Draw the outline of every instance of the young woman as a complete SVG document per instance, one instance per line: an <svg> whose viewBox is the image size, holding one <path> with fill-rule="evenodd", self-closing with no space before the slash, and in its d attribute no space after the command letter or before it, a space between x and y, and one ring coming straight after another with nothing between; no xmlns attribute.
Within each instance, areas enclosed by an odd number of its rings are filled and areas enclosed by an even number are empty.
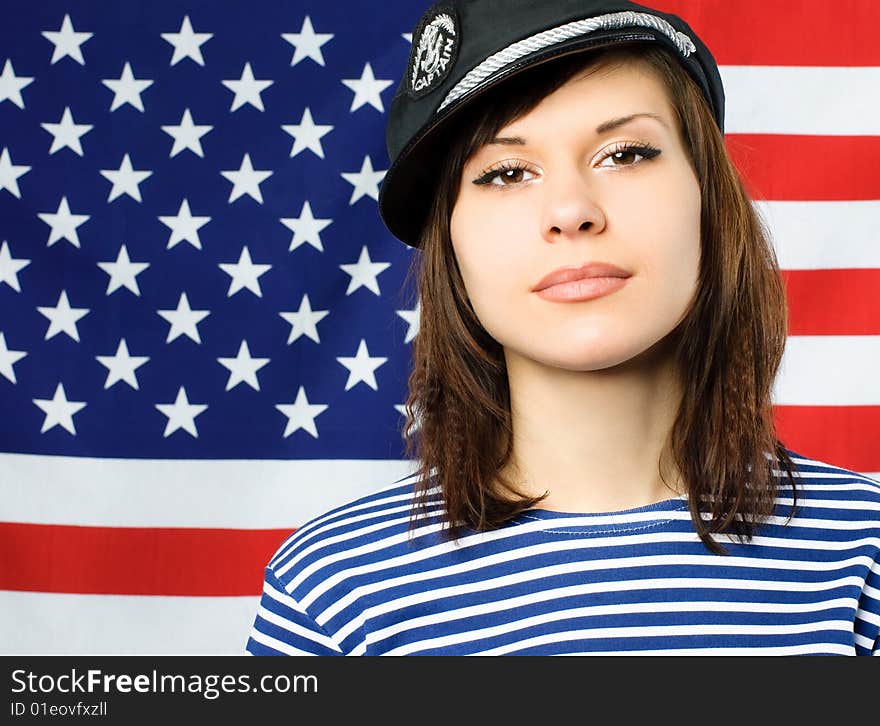
<svg viewBox="0 0 880 726"><path fill-rule="evenodd" d="M394 235L419 250L412 272L418 275L421 323L409 385L407 447L420 469L392 486L319 516L290 535L267 565L262 599L246 649L250 654L529 654L633 653L880 654L880 484L862 475L790 452L775 435L770 391L786 342L786 300L772 244L727 154L723 138L724 95L714 58L685 22L676 17L627 2L473 0L432 5L415 30L410 60L389 115L388 142L392 165L384 181L379 211Z"/></svg>

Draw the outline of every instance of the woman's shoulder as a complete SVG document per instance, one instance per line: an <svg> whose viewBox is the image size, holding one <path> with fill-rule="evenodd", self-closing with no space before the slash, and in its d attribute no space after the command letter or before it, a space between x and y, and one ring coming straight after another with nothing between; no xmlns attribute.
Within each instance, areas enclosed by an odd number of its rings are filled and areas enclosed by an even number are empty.
<svg viewBox="0 0 880 726"><path fill-rule="evenodd" d="M797 490L798 506L808 508L811 513L825 512L825 516L838 520L859 521L869 527L876 526L880 535L880 481L877 474L861 473L834 463L791 450L786 449L795 466L794 474Z"/></svg>
<svg viewBox="0 0 880 726"><path fill-rule="evenodd" d="M289 592L312 575L326 578L331 570L344 560L349 563L353 558L364 564L389 555L390 551L405 547L411 536L410 527L419 475L415 472L370 493L353 499L308 520L289 535L276 550L266 566ZM433 530L437 517L433 515L439 502L436 490L428 489L428 517L416 523L415 532Z"/></svg>

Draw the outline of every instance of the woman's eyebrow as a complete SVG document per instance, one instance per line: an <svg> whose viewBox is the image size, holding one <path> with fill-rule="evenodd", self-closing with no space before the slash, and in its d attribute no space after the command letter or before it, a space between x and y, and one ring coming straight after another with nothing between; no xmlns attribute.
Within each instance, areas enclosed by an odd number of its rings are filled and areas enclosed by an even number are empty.
<svg viewBox="0 0 880 726"><path fill-rule="evenodd" d="M640 117L652 118L668 129L668 125L664 119L659 115L654 113L642 112L608 120L599 125L595 131L596 135L603 135L615 130L627 124ZM523 137L517 136L511 137L497 137L487 142L484 146L499 145L526 145L527 141Z"/></svg>

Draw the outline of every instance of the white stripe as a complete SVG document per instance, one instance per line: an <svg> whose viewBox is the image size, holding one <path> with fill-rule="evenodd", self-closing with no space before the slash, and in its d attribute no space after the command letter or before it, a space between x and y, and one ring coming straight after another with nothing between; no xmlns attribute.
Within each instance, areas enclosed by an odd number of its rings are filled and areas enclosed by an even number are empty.
<svg viewBox="0 0 880 726"><path fill-rule="evenodd" d="M680 649L674 648L639 651L637 650L615 651L613 655L632 656L678 655L687 656L776 656L814 654L821 652L828 652L839 655L853 655L853 648L836 643L808 643L810 644L769 647L737 648L713 647ZM582 653L568 653L559 655L572 656L578 656ZM583 655L605 655L603 651Z"/></svg>
<svg viewBox="0 0 880 726"><path fill-rule="evenodd" d="M789 336L780 368L772 392L773 403L777 405L835 405L839 406L860 405L880 405L880 378L877 374L878 361L880 361L880 336Z"/></svg>
<svg viewBox="0 0 880 726"><path fill-rule="evenodd" d="M115 459L0 453L0 503L2 521L92 526L191 527L246 529L292 529L325 511L375 491L413 471L413 463L406 460L192 460Z"/></svg>
<svg viewBox="0 0 880 726"><path fill-rule="evenodd" d="M0 612L6 614L0 620L0 650L5 655L147 655L170 654L214 655L242 655L259 605L259 596L213 597L91 595L0 591Z"/></svg>
<svg viewBox="0 0 880 726"><path fill-rule="evenodd" d="M302 656L303 655L313 655L308 652L258 631L254 630L250 635L254 640L266 646L286 655Z"/></svg>
<svg viewBox="0 0 880 726"><path fill-rule="evenodd" d="M716 602L711 601L622 603L608 605L579 607L544 613L494 626L446 635L411 643L386 651L384 655L406 655L421 649L443 647L506 634L547 623L555 623L566 619L612 615L722 612L747 614L760 613L808 613L837 608L852 608L856 601L851 598L839 598L825 602L789 604L782 603ZM412 619L368 634L367 643L371 644L379 642L399 632L416 628L423 625L435 625L466 617L497 611L494 607L490 609L476 606L442 613L442 618L432 615ZM502 609L513 613L518 605L511 605ZM520 597L524 606L529 602ZM702 629L702 625L692 627Z"/></svg>
<svg viewBox="0 0 880 726"><path fill-rule="evenodd" d="M880 135L880 95L866 90L880 88L880 68L851 66L842 67L820 66L726 66L719 67L727 99L725 113L725 133L747 134L842 135L867 136Z"/></svg>
<svg viewBox="0 0 880 726"><path fill-rule="evenodd" d="M659 626L641 626L587 629L553 633L537 636L482 652L481 655L500 655L539 645L577 640L590 640L604 638L658 637L693 636L697 630L699 635L742 635L749 634L770 636L774 635L816 632L820 630L835 630L852 633L852 623L838 620L800 624L782 625L714 624Z"/></svg>
<svg viewBox="0 0 880 726"><path fill-rule="evenodd" d="M852 269L880 269L880 247L877 243L877 231L880 227L880 200L816 201L774 201L754 200L753 205L769 228L780 267L785 270Z"/></svg>

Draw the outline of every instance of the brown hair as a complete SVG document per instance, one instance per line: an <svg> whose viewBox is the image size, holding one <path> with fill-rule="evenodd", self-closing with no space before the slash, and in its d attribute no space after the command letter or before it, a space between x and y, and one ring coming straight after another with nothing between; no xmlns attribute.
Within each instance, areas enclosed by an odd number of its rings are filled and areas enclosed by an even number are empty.
<svg viewBox="0 0 880 726"><path fill-rule="evenodd" d="M786 470L794 494L792 516L797 502L792 461L775 433L770 392L786 343L788 311L784 287L768 231L755 211L704 96L684 68L663 49L639 44L606 48L546 61L495 87L447 122L444 139L435 142L445 150L432 203L406 281L417 275L421 325L413 347L414 365L408 381L407 422L403 432L408 455L419 463L410 529L414 528L417 507L427 516L431 487L440 487L447 538L459 538L463 527L484 531L498 528L544 497L528 498L499 473L512 454L512 432L508 380L502 346L482 327L471 305L453 251L449 223L465 161L505 125L529 112L546 96L584 68L615 67L630 62L641 62L665 83L687 154L701 186L701 249L698 291L687 313L669 339L683 375L683 398L663 453L673 456L686 487L690 515L701 541L714 554L728 554L709 534L733 531L740 540L751 539L761 521L773 513L777 485L772 468L777 464ZM518 498L501 497L493 492L493 481ZM710 519L700 515L701 502L709 503Z"/></svg>

